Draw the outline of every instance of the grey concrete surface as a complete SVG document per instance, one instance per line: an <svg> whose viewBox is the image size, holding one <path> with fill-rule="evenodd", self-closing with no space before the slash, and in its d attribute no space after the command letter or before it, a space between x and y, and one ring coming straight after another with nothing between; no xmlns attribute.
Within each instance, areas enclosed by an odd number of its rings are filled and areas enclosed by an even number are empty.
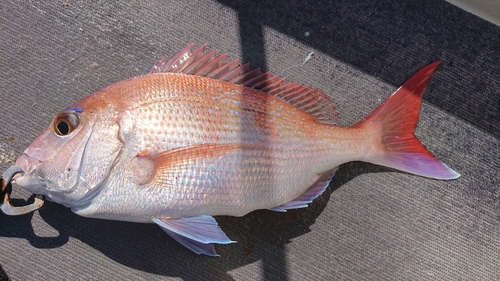
<svg viewBox="0 0 500 281"><path fill-rule="evenodd" d="M500 112L500 28L445 1L428 0L370 1L222 1L7 1L0 2L0 170L4 172L48 124L52 115L77 100L114 82L148 72L153 62L165 54L171 55L189 43L208 43L209 47L295 81L320 88L337 103L342 125L353 124L371 111L417 70L435 60L444 61L427 89L417 134L428 149L463 176L453 181L431 180L364 163L348 163L341 167L327 191L307 208L284 213L257 211L241 218L219 217L218 222L229 237L239 243L217 247L220 259L195 255L177 243L155 225L82 218L60 205L48 202L39 212L19 217L0 216L0 265L11 280L500 280ZM20 204L30 197L29 193L16 189L13 203ZM300 66L311 51L312 59Z"/></svg>

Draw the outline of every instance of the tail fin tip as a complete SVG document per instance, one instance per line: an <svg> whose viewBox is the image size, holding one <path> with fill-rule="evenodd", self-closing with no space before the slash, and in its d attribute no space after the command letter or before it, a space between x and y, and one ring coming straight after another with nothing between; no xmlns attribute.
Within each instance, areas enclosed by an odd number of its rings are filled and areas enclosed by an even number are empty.
<svg viewBox="0 0 500 281"><path fill-rule="evenodd" d="M423 144L415 137L414 133L419 117L423 96L429 81L441 62L437 61L422 68L410 78L398 89L382 104L366 117L359 125L370 124L377 124L374 126L378 131L382 144L382 152L367 161L376 164L386 166L421 176L438 179L457 179L460 175L443 163L427 150Z"/></svg>
<svg viewBox="0 0 500 281"><path fill-rule="evenodd" d="M459 178L460 174L456 172L438 159L432 155L407 152L389 152L377 159L376 164L382 165L425 177L444 180L449 180Z"/></svg>

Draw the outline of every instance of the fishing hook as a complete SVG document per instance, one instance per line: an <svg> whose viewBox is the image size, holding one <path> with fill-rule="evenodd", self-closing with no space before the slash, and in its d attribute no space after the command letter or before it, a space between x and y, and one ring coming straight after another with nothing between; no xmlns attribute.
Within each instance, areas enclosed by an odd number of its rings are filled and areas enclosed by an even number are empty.
<svg viewBox="0 0 500 281"><path fill-rule="evenodd" d="M12 166L3 173L1 180L0 203L0 209L7 215L13 216L26 214L37 210L37 209L41 208L44 203L43 195L35 195L35 201L31 204L23 206L17 207L10 205L10 194L12 191L12 187L11 182L15 175L24 172L16 165Z"/></svg>

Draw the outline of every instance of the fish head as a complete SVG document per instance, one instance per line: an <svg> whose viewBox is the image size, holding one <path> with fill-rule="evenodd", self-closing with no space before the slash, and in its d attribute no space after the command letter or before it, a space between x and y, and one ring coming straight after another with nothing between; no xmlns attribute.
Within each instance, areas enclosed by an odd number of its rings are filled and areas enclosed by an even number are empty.
<svg viewBox="0 0 500 281"><path fill-rule="evenodd" d="M49 126L37 137L17 160L16 165L25 173L12 182L35 194L45 195L47 199L71 207L89 200L89 193L104 180L117 154L119 149L116 145L120 141L114 140L103 141L106 144L98 144L109 136L114 127L96 126L103 122L98 122L92 112L87 112L81 107L71 107L56 114L52 119ZM106 135L99 137L101 131L108 131Z"/></svg>

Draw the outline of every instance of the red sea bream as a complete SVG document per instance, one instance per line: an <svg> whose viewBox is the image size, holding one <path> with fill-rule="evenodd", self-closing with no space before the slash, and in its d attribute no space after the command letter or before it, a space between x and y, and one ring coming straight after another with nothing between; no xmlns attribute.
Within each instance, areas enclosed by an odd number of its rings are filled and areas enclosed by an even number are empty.
<svg viewBox="0 0 500 281"><path fill-rule="evenodd" d="M281 78L259 69L251 70L247 64L239 66L237 61L227 62L226 55L218 56L213 52L203 55L204 46L192 51L192 43L169 60L164 59L156 63L149 74L116 83L88 96L56 114L47 129L41 133L16 162L23 175L14 179L14 183L34 193L71 208L76 214L87 217L157 224L173 238L196 253L216 255L214 243L225 244L232 242L219 227L213 217L218 215L241 216L258 209L268 209L276 211L305 207L325 190L338 166L349 161L363 161L386 166L413 174L436 179L453 179L460 176L436 158L415 138L414 132L419 116L423 93L439 62L432 63L416 73L381 105L365 118L351 127L342 127L335 124L336 114L332 101L319 90L293 82L287 83Z"/></svg>

